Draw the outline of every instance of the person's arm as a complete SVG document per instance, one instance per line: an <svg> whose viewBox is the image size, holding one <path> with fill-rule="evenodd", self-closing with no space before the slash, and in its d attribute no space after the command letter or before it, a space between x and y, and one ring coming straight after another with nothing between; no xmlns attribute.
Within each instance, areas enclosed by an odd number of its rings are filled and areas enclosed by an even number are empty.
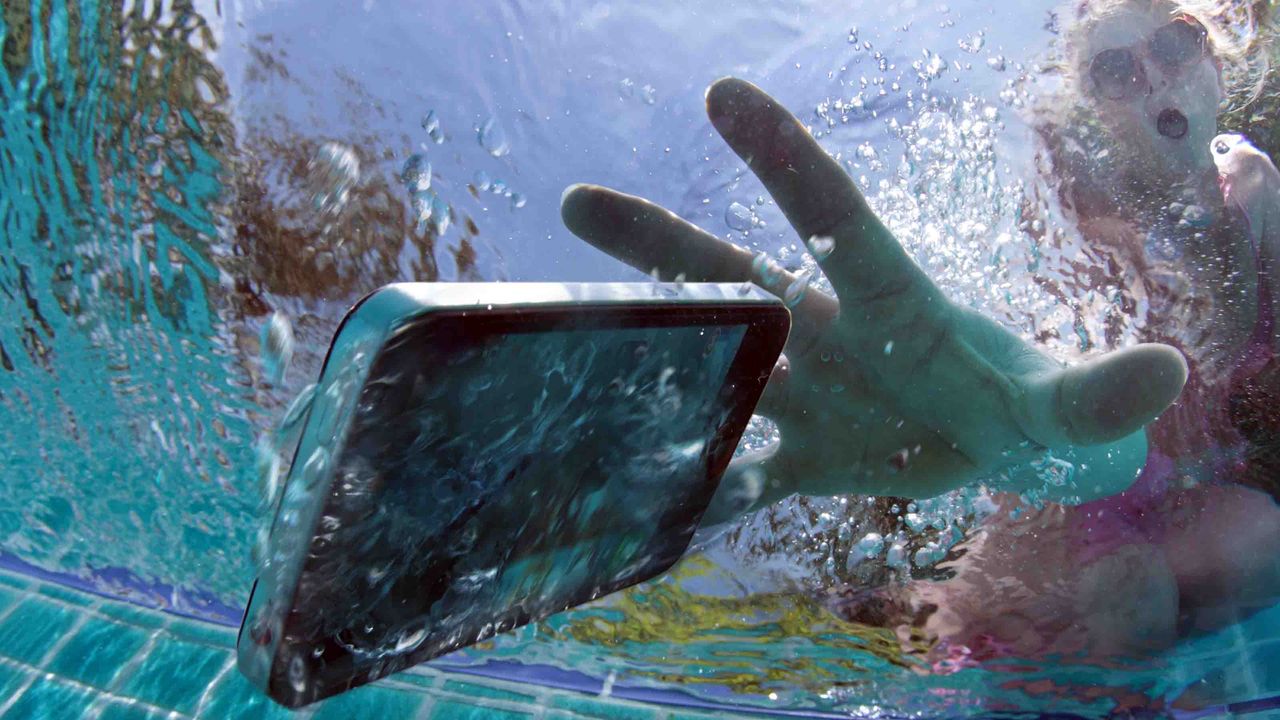
<svg viewBox="0 0 1280 720"><path fill-rule="evenodd" d="M1260 265L1260 277L1270 297L1273 327L1280 328L1280 171L1266 154L1256 148L1240 135L1219 135L1211 143L1214 161L1218 168L1224 201L1228 207L1235 208L1243 214L1256 257ZM1272 341L1272 348L1280 352L1280 332Z"/></svg>

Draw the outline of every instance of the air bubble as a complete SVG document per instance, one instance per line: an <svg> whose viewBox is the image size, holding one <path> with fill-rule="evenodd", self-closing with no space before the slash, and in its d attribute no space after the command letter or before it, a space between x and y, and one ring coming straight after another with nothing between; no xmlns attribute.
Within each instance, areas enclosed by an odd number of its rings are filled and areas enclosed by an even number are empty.
<svg viewBox="0 0 1280 720"><path fill-rule="evenodd" d="M968 53L975 54L981 51L985 45L985 38L983 33L980 31L970 36L959 40L958 43L961 49Z"/></svg>
<svg viewBox="0 0 1280 720"><path fill-rule="evenodd" d="M857 551L867 558L872 558L878 556L882 551L886 542L880 533L869 533L858 541L857 546Z"/></svg>
<svg viewBox="0 0 1280 720"><path fill-rule="evenodd" d="M438 116L434 110L429 110L421 121L421 127L436 144L443 143L443 134Z"/></svg>
<svg viewBox="0 0 1280 720"><path fill-rule="evenodd" d="M800 273L790 284L785 291L783 299L788 308L794 308L802 302L812 279L812 271L807 270Z"/></svg>
<svg viewBox="0 0 1280 720"><path fill-rule="evenodd" d="M426 639L427 631L426 627L419 627L414 629L407 629L400 633L395 643L394 652L398 654L409 652L415 649Z"/></svg>
<svg viewBox="0 0 1280 720"><path fill-rule="evenodd" d="M293 430L297 428L301 420L309 411L317 391L317 385L313 383L304 388L295 398L286 411L276 429L277 437L283 438L291 434Z"/></svg>
<svg viewBox="0 0 1280 720"><path fill-rule="evenodd" d="M753 261L752 268L752 274L759 284L766 288L772 288L779 280L783 271L781 267L769 257L767 253L759 252Z"/></svg>
<svg viewBox="0 0 1280 720"><path fill-rule="evenodd" d="M815 235L810 237L806 244L811 255L820 263L825 260L831 255L835 248L835 241L832 237Z"/></svg>
<svg viewBox="0 0 1280 720"><path fill-rule="evenodd" d="M268 378L274 385L282 382L289 367L294 350L295 340L289 319L283 312L275 311L261 330L260 344L263 364Z"/></svg>
<svg viewBox="0 0 1280 720"><path fill-rule="evenodd" d="M489 117L477 130L477 141L484 150L494 157L501 157L510 153L510 146L505 131L495 117Z"/></svg>
<svg viewBox="0 0 1280 720"><path fill-rule="evenodd" d="M432 179L432 168L430 163L424 155L415 153L409 156L404 163L401 174L401 180L409 191L422 191L430 188Z"/></svg>
<svg viewBox="0 0 1280 720"><path fill-rule="evenodd" d="M754 226L756 218L754 212L746 206L736 201L730 204L726 210L725 217L725 222L731 229L739 231L745 231L750 229Z"/></svg>
<svg viewBox="0 0 1280 720"><path fill-rule="evenodd" d="M334 142L323 143L307 165L306 184L314 207L323 214L336 215L340 213L347 203L351 191L360 181L360 163L353 149L345 144Z"/></svg>
<svg viewBox="0 0 1280 720"><path fill-rule="evenodd" d="M301 694L307 690L308 678L307 670L304 658L300 655L294 655L291 659L289 664L288 675L289 681L294 691Z"/></svg>

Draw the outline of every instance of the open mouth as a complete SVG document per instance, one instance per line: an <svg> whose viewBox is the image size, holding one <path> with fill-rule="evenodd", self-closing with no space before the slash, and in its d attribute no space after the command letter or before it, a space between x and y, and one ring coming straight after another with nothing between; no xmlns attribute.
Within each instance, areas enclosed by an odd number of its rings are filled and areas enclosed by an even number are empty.
<svg viewBox="0 0 1280 720"><path fill-rule="evenodd" d="M1188 131L1188 120L1180 111L1173 109L1165 109L1159 115L1157 119L1157 131L1163 136L1173 139L1180 139L1186 135Z"/></svg>

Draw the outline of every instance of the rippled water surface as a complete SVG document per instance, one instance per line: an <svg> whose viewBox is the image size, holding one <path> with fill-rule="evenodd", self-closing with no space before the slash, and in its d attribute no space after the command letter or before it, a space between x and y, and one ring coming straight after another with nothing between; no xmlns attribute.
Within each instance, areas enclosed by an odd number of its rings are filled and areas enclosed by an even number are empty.
<svg viewBox="0 0 1280 720"><path fill-rule="evenodd" d="M0 417L5 476L0 502L0 548L27 563L92 578L105 589L124 591L117 569L179 591L155 601L200 612L204 603L243 604L264 503L255 445L317 374L328 340L345 310L364 293L393 280L637 280L643 277L573 238L559 220L559 198L570 182L595 182L646 196L723 237L765 252L791 268L813 263L763 190L713 132L703 111L706 84L730 73L756 82L793 109L859 182L919 263L952 295L1068 359L1102 342L1106 313L1072 311L1022 276L1042 257L1033 239L1054 231L1023 217L1038 202L1025 111L1046 88L1039 70L1056 29L1052 2L707 2L230 0L106 6L38 0L4 5L0 127L0 306ZM1020 692L1028 682L1097 683L1158 698L1180 690L1162 661L1131 667L984 668L942 674L913 654L913 639L839 619L818 600L820 589L885 563L929 569L986 509L984 493L975 489L901 511L911 532L887 540L849 514L859 498L786 504L710 545L663 580L499 639L458 660L520 659L756 705L866 712L872 707L960 714L1001 701L1013 707L1097 708L1090 699L1032 701Z"/></svg>

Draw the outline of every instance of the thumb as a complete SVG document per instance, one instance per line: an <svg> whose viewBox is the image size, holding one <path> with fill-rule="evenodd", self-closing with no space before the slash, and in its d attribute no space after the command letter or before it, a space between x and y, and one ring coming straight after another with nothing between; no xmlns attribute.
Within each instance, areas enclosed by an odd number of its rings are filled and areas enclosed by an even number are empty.
<svg viewBox="0 0 1280 720"><path fill-rule="evenodd" d="M1030 426L1026 429L1035 441L1049 447L1097 444L1117 440L1137 431L1152 421L1177 398L1187 379L1188 369L1185 359L1179 351L1169 345L1146 343L1118 350L1077 365L1038 376L1029 383L1025 399Z"/></svg>

